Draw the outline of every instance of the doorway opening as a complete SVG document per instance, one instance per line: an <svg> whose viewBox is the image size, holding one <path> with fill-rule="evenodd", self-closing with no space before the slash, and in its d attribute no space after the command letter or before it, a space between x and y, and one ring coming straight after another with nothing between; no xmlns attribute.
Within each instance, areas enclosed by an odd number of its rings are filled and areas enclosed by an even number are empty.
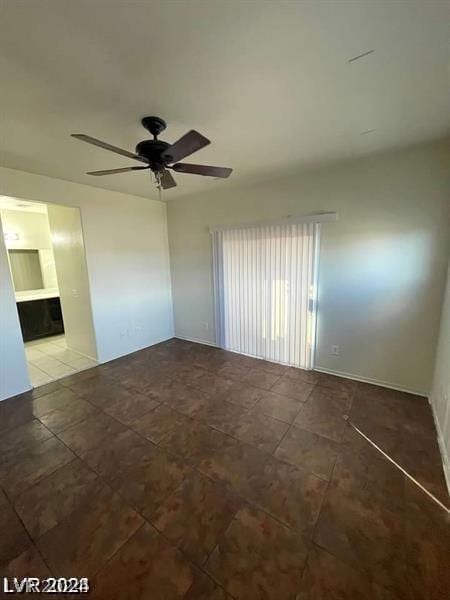
<svg viewBox="0 0 450 600"><path fill-rule="evenodd" d="M77 208L0 196L0 216L25 352L29 376L33 388L97 365L97 356L80 214Z"/></svg>

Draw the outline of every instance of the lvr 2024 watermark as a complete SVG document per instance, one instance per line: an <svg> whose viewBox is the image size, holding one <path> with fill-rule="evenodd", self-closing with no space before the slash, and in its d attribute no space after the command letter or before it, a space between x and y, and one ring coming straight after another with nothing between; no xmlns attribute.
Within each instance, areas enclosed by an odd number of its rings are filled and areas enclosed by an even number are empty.
<svg viewBox="0 0 450 600"><path fill-rule="evenodd" d="M53 578L51 577L43 579L32 577L19 578L15 577L2 577L2 589L3 593L17 594L32 593L87 593L89 590L89 583L88 578L84 577L80 578Z"/></svg>

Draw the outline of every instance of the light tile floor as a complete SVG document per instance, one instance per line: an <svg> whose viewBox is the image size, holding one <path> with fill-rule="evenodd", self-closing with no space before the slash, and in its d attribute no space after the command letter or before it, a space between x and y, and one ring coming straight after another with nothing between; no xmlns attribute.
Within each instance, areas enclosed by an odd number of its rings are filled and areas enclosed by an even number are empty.
<svg viewBox="0 0 450 600"><path fill-rule="evenodd" d="M36 387L85 369L95 366L97 363L81 354L68 348L64 334L45 338L25 343L25 351L27 359L28 369L32 385Z"/></svg>

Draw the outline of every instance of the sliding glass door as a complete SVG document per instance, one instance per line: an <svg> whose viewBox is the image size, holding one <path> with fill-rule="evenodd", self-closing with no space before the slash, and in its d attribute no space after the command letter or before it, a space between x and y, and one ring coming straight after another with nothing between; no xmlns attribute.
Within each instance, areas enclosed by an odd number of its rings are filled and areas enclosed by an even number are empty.
<svg viewBox="0 0 450 600"><path fill-rule="evenodd" d="M218 344L225 349L306 369L313 368L316 318L317 271L319 224L304 224L298 223L219 230L213 231L213 267L214 273L216 333Z"/></svg>

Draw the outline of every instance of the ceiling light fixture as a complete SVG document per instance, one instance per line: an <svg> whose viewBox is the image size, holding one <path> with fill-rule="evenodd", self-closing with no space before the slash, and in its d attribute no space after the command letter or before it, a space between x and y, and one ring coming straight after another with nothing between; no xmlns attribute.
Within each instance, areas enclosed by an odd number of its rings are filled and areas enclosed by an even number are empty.
<svg viewBox="0 0 450 600"><path fill-rule="evenodd" d="M374 48L365 52L355 56L348 60L348 63L351 63L367 56L375 52Z"/></svg>
<svg viewBox="0 0 450 600"><path fill-rule="evenodd" d="M172 188L177 185L170 171L226 179L232 172L232 168L178 162L210 144L209 140L195 130L191 130L172 144L163 141L157 138L166 128L166 123L163 119L153 116L148 116L141 120L142 126L151 133L154 138L141 141L137 144L135 153L128 151L85 134L71 134L71 136L79 140L118 154L137 160L146 165L96 171L89 171L87 175L101 176L149 169L153 174L153 179L159 191Z"/></svg>

